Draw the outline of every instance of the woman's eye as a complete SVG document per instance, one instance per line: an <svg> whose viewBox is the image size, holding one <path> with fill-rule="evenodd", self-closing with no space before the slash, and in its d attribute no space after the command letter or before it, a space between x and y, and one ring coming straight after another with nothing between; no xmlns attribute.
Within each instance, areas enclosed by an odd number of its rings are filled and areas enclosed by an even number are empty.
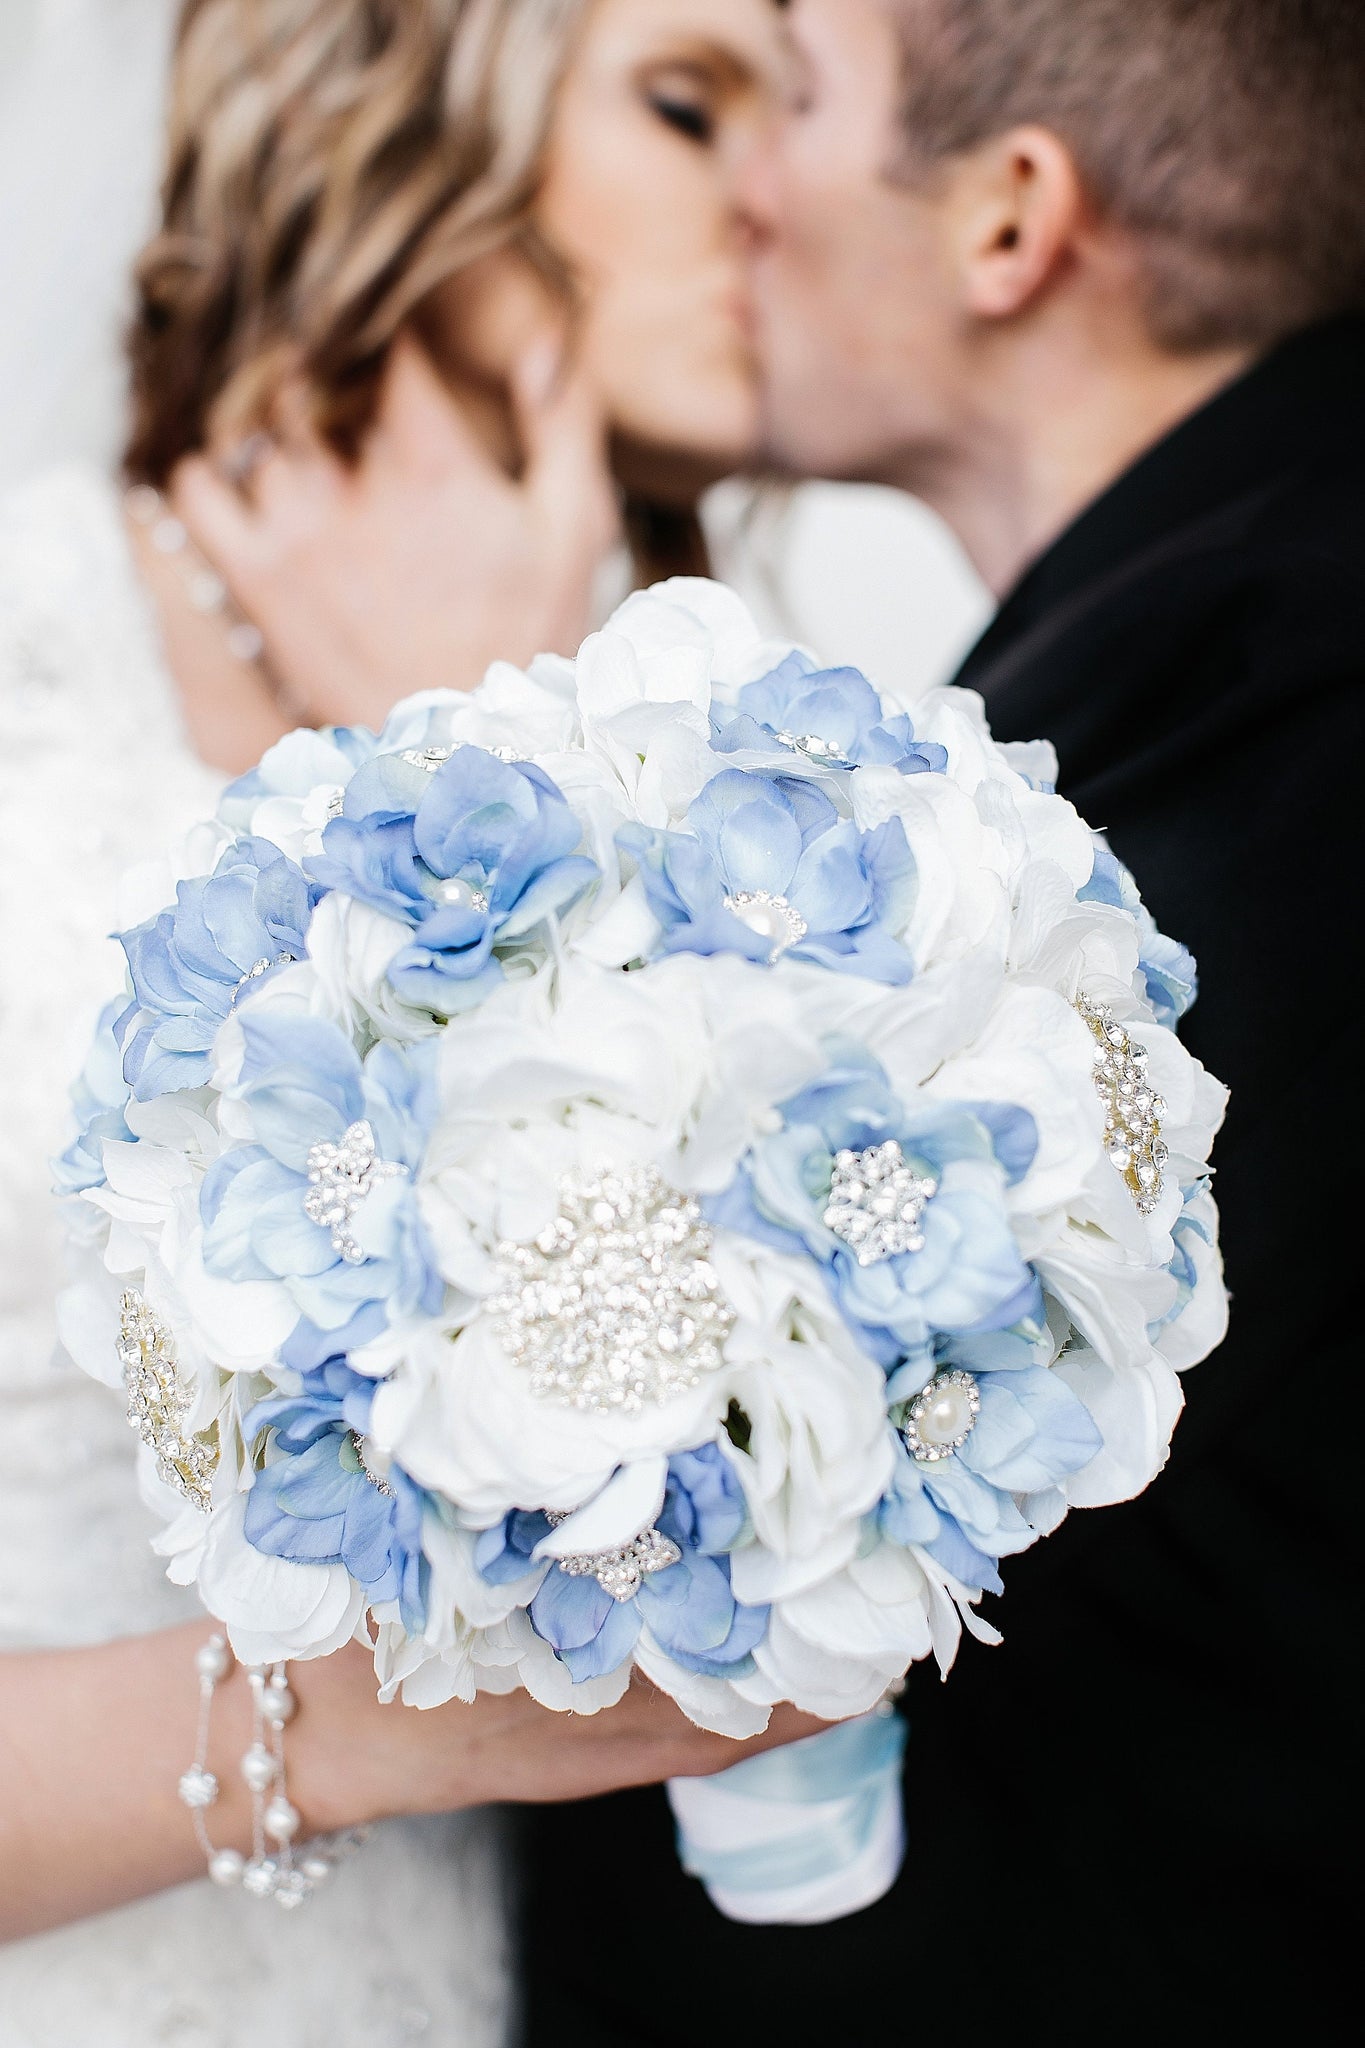
<svg viewBox="0 0 1365 2048"><path fill-rule="evenodd" d="M707 145L714 137L715 127L712 111L705 103L673 93L656 90L648 95L649 105L660 120L692 141Z"/></svg>

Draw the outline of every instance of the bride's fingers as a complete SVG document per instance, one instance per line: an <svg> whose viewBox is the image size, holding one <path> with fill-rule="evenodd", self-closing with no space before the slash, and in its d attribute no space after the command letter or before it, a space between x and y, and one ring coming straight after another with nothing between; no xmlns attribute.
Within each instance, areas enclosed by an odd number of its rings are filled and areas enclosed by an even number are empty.
<svg viewBox="0 0 1365 2048"><path fill-rule="evenodd" d="M375 423L364 448L363 467L373 472L387 471L441 482L455 476L467 483L505 491L509 484L441 380L425 349L410 335L400 334L390 353Z"/></svg>
<svg viewBox="0 0 1365 2048"><path fill-rule="evenodd" d="M608 466L606 421L600 399L584 369L569 359L562 336L544 335L531 344L514 365L511 383L516 422L526 457L525 488L540 511L548 531L562 536L566 545L595 556L606 552L616 537L619 522L616 496Z"/></svg>
<svg viewBox="0 0 1365 2048"><path fill-rule="evenodd" d="M198 547L233 586L241 573L256 568L262 555L262 540L256 529L256 515L237 490L224 481L208 458L200 454L183 458L175 468L168 487L168 501Z"/></svg>

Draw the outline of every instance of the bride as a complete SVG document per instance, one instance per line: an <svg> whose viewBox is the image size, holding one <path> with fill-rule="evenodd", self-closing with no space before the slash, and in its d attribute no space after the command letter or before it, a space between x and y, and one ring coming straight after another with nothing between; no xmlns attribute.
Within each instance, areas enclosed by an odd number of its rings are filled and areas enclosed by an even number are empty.
<svg viewBox="0 0 1365 2048"><path fill-rule="evenodd" d="M436 2039L469 2048L504 2040L510 2013L502 1860L486 1802L565 1798L724 1766L740 1755L643 1691L598 1720L552 1717L521 1696L420 1713L379 1707L363 1648L290 1672L300 1709L288 1735L290 1784L307 1830L381 1824L298 1915L209 1883L175 1784L194 1752L201 1620L152 1559L121 1405L54 1353L60 1273L47 1161L62 1145L62 1098L98 1005L118 986L119 952L104 936L139 914L114 884L210 808L219 786L298 720L376 723L401 691L475 681L490 657L573 645L619 579L704 567L696 496L750 453L757 425L740 271L718 178L721 151L762 109L779 44L770 0L188 0L177 43L164 223L140 265L127 497L84 470L42 476L0 506L0 957L23 968L0 988L0 1063L7 1078L0 1202L0 1555L0 1937L4 2048L113 2048L263 2041L291 2048ZM223 1785L211 1817L219 1846L249 1849L249 1801L234 1766L249 1736L248 1683L236 1673L219 1686L209 1761ZM765 1742L805 1731L799 1716L781 1713Z"/></svg>

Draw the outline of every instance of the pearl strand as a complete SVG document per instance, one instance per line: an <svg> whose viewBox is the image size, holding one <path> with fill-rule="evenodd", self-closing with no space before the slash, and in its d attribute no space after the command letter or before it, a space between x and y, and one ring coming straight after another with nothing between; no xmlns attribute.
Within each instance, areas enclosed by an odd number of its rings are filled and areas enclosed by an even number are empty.
<svg viewBox="0 0 1365 2048"><path fill-rule="evenodd" d="M124 501L131 520L147 532L152 549L171 563L193 609L204 616L223 620L225 645L235 661L254 671L266 693L284 715L303 723L304 708L293 699L269 663L262 633L238 606L222 576L193 541L185 525L155 485L137 484L127 490Z"/></svg>
<svg viewBox="0 0 1365 2048"><path fill-rule="evenodd" d="M356 1829L310 1841L300 1856L293 1845L303 1819L287 1795L283 1731L296 1712L296 1700L288 1685L286 1664L244 1666L252 1701L252 1736L238 1767L252 1799L252 1841L250 1857L231 1847L214 1848L205 1817L222 1790L207 1762L213 1704L217 1688L231 1673L234 1661L224 1636L215 1633L196 1653L199 1705L194 1760L178 1781L178 1796L187 1809L212 1882L226 1888L239 1887L255 1898L272 1899L283 1909L294 1909L331 1875L341 1857L363 1841L367 1830Z"/></svg>

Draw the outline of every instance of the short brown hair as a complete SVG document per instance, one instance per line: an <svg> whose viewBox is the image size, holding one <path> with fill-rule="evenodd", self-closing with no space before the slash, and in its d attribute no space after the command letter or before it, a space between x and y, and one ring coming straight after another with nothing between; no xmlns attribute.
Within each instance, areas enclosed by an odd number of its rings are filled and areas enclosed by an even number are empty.
<svg viewBox="0 0 1365 2048"><path fill-rule="evenodd" d="M1226 345L1265 346L1320 318L1365 310L1365 0L895 0L903 28L905 168L912 180L945 158L970 150L1020 123L1037 123L1068 144L1091 197L1104 216L1134 236L1146 271L1150 325L1158 343L1179 351Z"/></svg>

